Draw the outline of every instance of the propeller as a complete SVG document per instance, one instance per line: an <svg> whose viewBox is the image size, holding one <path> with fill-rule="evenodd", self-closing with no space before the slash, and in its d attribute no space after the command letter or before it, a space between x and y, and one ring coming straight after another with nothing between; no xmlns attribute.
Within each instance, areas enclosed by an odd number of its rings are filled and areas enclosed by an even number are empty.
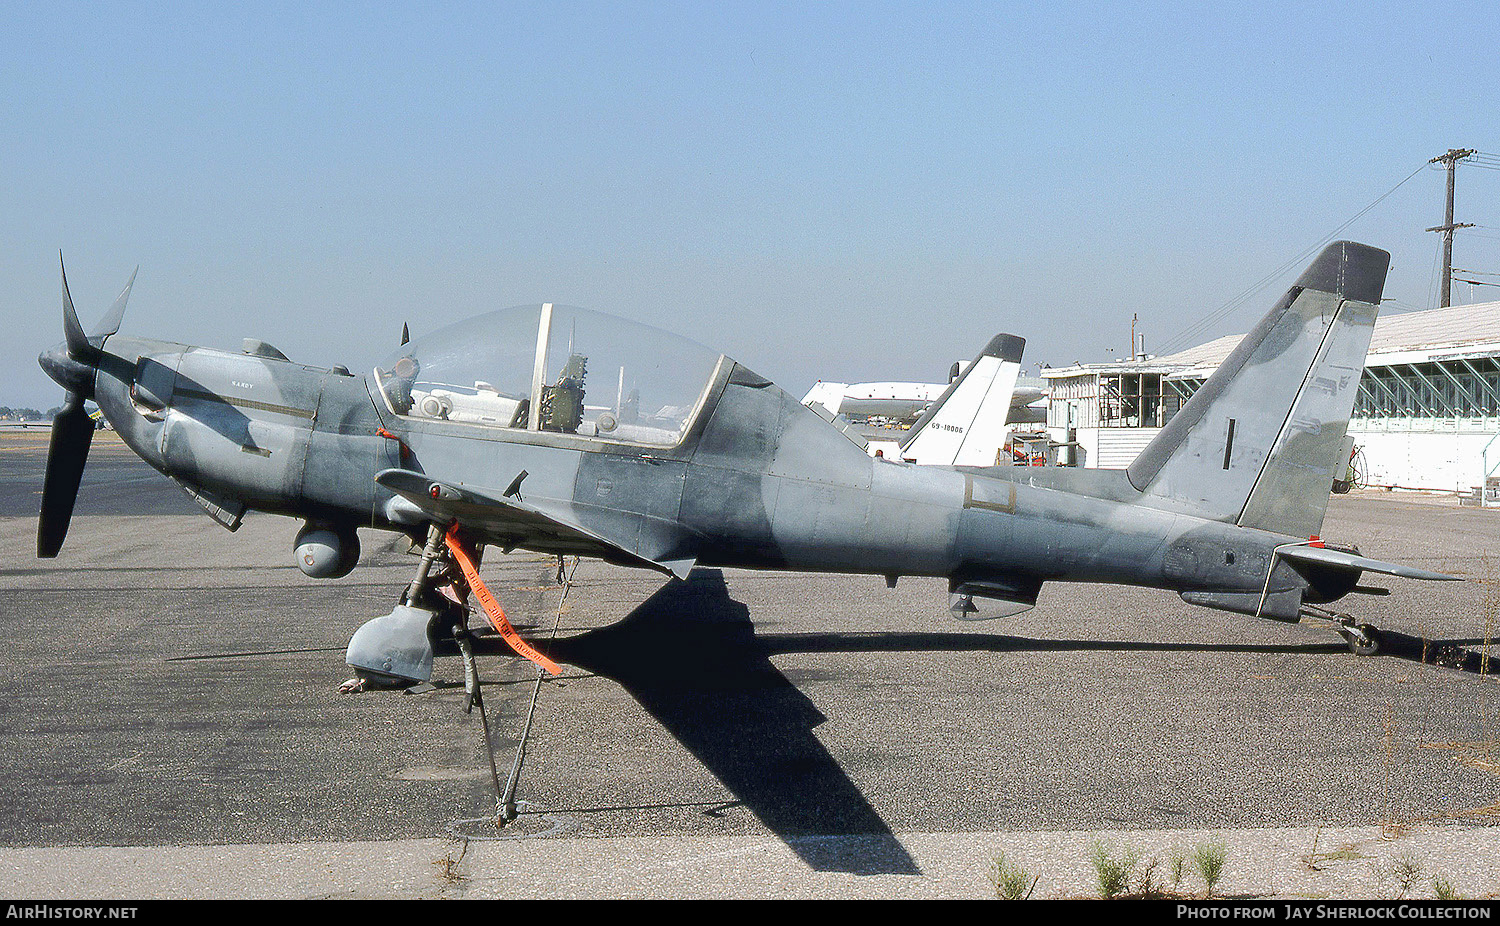
<svg viewBox="0 0 1500 926"><path fill-rule="evenodd" d="M83 397L71 392L63 410L54 418L39 517L37 541L37 556L41 558L55 558L65 539L95 428L94 422L83 406Z"/></svg>
<svg viewBox="0 0 1500 926"><path fill-rule="evenodd" d="M72 303L63 266L62 288L64 343L40 356L39 362L47 374L67 390L64 407L53 421L38 524L37 555L42 558L54 558L64 543L95 428L94 422L84 406L84 401L94 396L94 383L104 339L118 331L135 277L134 273L108 313L91 334L84 332Z"/></svg>

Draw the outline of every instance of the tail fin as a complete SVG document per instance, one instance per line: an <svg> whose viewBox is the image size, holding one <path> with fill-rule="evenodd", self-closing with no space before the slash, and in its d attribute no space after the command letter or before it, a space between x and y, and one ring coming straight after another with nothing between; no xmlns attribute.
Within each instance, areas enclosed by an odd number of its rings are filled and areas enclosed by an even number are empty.
<svg viewBox="0 0 1500 926"><path fill-rule="evenodd" d="M1000 334L993 338L975 360L964 367L962 372L916 423L901 447L901 458L922 464L996 466L996 453L1003 446L1012 395L1019 373L1025 340L1014 335Z"/></svg>
<svg viewBox="0 0 1500 926"><path fill-rule="evenodd" d="M1324 249L1272 311L1245 338L1126 471L1132 484L1157 504L1216 520L1301 537L1319 533L1379 307L1389 262L1389 253L1354 242L1337 242Z"/></svg>
<svg viewBox="0 0 1500 926"><path fill-rule="evenodd" d="M847 388L846 384L826 382L819 380L802 400L802 404L808 406L816 404L826 409L832 415L838 414Z"/></svg>

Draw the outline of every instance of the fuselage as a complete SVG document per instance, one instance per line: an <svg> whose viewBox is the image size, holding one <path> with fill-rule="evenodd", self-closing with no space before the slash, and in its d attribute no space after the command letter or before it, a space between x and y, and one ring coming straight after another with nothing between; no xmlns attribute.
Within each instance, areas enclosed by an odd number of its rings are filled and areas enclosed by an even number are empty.
<svg viewBox="0 0 1500 926"><path fill-rule="evenodd" d="M725 358L682 442L670 447L643 447L572 434L415 419L395 413L367 377L297 364L272 353L237 353L113 335L105 342L94 398L123 440L142 458L204 499L336 526L418 532L422 513L376 483L375 474L399 467L442 481L545 504L610 542L606 547L502 532L486 540L553 553L584 553L614 560L619 549L651 562L687 559L704 565L904 576L939 576L1033 596L1040 582L1063 580L1129 584L1255 596L1290 588L1299 580L1280 566L1266 583L1274 546L1294 539L1150 506L1116 473L1028 468L959 469L875 459L788 394Z"/></svg>

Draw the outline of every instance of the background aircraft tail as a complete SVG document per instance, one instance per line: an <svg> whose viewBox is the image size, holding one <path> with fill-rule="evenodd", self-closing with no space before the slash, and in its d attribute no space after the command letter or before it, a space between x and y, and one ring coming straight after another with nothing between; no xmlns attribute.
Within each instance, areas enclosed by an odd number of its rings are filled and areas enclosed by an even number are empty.
<svg viewBox="0 0 1500 926"><path fill-rule="evenodd" d="M803 399L801 404L808 405L815 403L826 409L832 415L838 415L846 388L846 384L825 382L819 380Z"/></svg>
<svg viewBox="0 0 1500 926"><path fill-rule="evenodd" d="M1004 443L1008 419L1025 343L1024 339L1010 334L999 334L994 337L974 361L970 362L916 423L900 448L900 458L924 464L990 466L997 465L997 453Z"/></svg>
<svg viewBox="0 0 1500 926"><path fill-rule="evenodd" d="M1389 263L1388 252L1353 242L1337 242L1325 248L1269 314L1265 316L1126 470L1131 483L1154 504L1216 520L1306 538L1320 532L1333 480L1339 469L1343 441L1365 362Z"/></svg>

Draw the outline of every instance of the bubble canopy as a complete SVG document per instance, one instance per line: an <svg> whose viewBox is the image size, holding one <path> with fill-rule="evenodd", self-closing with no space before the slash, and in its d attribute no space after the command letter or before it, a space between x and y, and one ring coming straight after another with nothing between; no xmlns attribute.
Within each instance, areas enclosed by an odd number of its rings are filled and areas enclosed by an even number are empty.
<svg viewBox="0 0 1500 926"><path fill-rule="evenodd" d="M620 442L670 446L680 443L721 361L721 354L669 332L583 309L549 304L501 309L457 323L411 341L381 363L374 372L379 391L393 414L419 420L439 420L485 427L565 433Z"/></svg>

